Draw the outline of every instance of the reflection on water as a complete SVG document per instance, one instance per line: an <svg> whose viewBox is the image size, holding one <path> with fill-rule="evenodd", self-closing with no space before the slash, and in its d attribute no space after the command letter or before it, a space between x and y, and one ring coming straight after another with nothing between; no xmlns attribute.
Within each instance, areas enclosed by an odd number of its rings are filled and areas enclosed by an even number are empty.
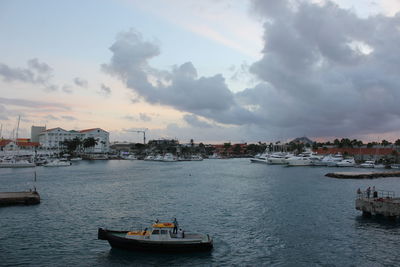
<svg viewBox="0 0 400 267"><path fill-rule="evenodd" d="M375 180L342 180L326 178L324 174L337 170L330 168L288 168L251 163L248 159L206 160L199 162L175 162L171 163L136 161L103 161L79 162L70 167L50 169L36 167L38 181L36 185L43 202L38 206L0 208L0 264L16 265L61 266L68 265L91 266L130 265L134 266L147 265L167 266L174 265L273 265L296 266L325 265L359 265L363 266L386 265L396 265L398 261L400 222L388 221L382 218L364 218L354 206L356 188L375 187L379 189L389 189L400 193L400 183L394 178ZM208 253L167 254L121 251L110 247L107 241L97 240L97 227L113 229L144 229L156 219L169 220L177 217L184 230L211 234L214 240L214 250ZM33 169L0 169L0 191L18 191L27 189L33 185Z"/></svg>

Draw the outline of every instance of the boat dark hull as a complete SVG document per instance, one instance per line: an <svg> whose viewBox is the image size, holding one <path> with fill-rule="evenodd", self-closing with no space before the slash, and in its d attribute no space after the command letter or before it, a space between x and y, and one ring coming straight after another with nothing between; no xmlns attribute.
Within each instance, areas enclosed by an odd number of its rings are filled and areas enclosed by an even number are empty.
<svg viewBox="0 0 400 267"><path fill-rule="evenodd" d="M152 242L140 240L130 239L122 237L115 235L116 234L127 233L127 231L115 231L98 228L98 239L107 240L111 246L111 247L116 248L135 251L146 251L167 252L171 252L178 253L183 252L206 251L210 251L213 247L213 243L211 238L208 238L208 242L183 243L172 243L158 242L152 241Z"/></svg>

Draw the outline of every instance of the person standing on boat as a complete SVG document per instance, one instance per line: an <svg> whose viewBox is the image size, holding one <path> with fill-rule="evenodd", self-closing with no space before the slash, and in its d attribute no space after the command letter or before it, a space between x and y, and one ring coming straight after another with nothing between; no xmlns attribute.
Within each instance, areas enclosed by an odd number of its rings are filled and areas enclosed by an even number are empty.
<svg viewBox="0 0 400 267"><path fill-rule="evenodd" d="M178 223L176 218L175 217L173 222L174 224L173 233L176 234L177 234L178 230Z"/></svg>

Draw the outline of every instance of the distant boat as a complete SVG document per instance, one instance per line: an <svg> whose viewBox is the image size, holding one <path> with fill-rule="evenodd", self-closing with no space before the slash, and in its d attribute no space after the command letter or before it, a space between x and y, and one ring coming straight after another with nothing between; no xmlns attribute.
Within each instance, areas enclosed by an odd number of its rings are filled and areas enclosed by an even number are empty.
<svg viewBox="0 0 400 267"><path fill-rule="evenodd" d="M213 155L211 155L207 158L212 159L222 159L221 155L220 155L217 153L213 153Z"/></svg>
<svg viewBox="0 0 400 267"><path fill-rule="evenodd" d="M45 167L59 167L70 166L71 164L71 162L69 161L67 161L56 159L53 160L43 165Z"/></svg>
<svg viewBox="0 0 400 267"><path fill-rule="evenodd" d="M343 159L343 160L336 163L336 166L339 167L354 167L356 164L355 160L353 159L355 158L346 158L348 159Z"/></svg>
<svg viewBox="0 0 400 267"><path fill-rule="evenodd" d="M71 158L70 161L80 161L83 159L80 157L73 157L75 158Z"/></svg>
<svg viewBox="0 0 400 267"><path fill-rule="evenodd" d="M167 162L173 162L178 161L178 158L176 156L171 153L166 153L163 158L162 161Z"/></svg>
<svg viewBox="0 0 400 267"><path fill-rule="evenodd" d="M0 168L23 168L30 167L34 167L37 165L34 163L32 163L26 160L22 160L10 159L12 160L8 160L1 162L0 163Z"/></svg>
<svg viewBox="0 0 400 267"><path fill-rule="evenodd" d="M124 158L124 159L129 160L137 160L138 159L136 155L132 154L130 155L129 155L125 157Z"/></svg>
<svg viewBox="0 0 400 267"><path fill-rule="evenodd" d="M374 168L375 166L375 162L373 161L366 161L358 166L361 166L359 167L366 168Z"/></svg>
<svg viewBox="0 0 400 267"><path fill-rule="evenodd" d="M147 161L153 161L154 160L154 156L153 155L149 155L145 157L144 160Z"/></svg>

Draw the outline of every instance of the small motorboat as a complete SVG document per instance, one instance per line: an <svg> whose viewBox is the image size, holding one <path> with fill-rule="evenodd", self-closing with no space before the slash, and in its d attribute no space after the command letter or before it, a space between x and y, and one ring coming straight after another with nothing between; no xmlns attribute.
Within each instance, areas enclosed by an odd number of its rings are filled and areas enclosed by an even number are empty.
<svg viewBox="0 0 400 267"><path fill-rule="evenodd" d="M57 167L70 166L72 162L63 160L55 159L51 161L43 165L45 167Z"/></svg>
<svg viewBox="0 0 400 267"><path fill-rule="evenodd" d="M111 246L111 247L129 250L140 250L164 252L177 252L200 251L207 251L213 249L213 239L207 234L191 233L187 233L183 231L173 232L175 225L175 223L155 223L148 231L148 229L137 231L117 231L100 228L98 230L98 239L103 240L107 240Z"/></svg>

